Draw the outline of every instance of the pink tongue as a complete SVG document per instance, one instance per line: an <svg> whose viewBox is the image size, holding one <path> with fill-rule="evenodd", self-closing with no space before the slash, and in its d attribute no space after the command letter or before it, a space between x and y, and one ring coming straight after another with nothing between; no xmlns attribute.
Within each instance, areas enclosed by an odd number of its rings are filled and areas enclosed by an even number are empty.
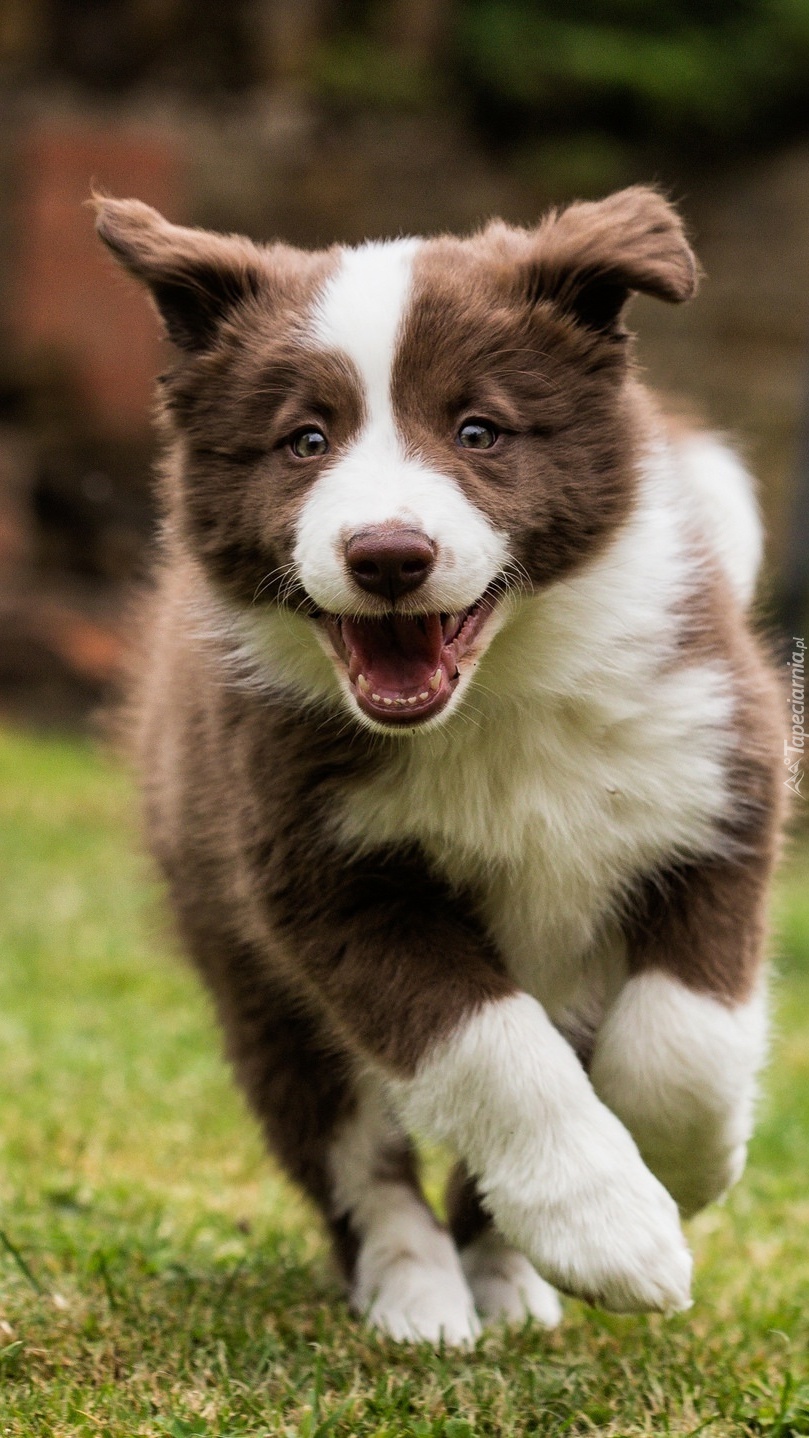
<svg viewBox="0 0 809 1438"><path fill-rule="evenodd" d="M439 667L444 640L440 614L413 617L393 615L380 620L361 620L343 619L342 624L342 639L349 653L349 675L354 683L362 673L375 692L391 696L411 694L424 689Z"/></svg>

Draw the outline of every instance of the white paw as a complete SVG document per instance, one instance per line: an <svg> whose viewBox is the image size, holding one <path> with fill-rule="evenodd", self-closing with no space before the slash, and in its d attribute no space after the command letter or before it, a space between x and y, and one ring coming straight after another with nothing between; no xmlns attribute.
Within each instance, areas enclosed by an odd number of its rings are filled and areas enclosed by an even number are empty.
<svg viewBox="0 0 809 1438"><path fill-rule="evenodd" d="M544 1278L555 1286L618 1311L679 1310L689 1305L691 1264L674 1201L645 1165L627 1129L597 1097L577 1057L538 1003L524 993L485 1005L430 1054L415 1077L390 1090L409 1125L451 1145L476 1179L479 1193L499 1232L532 1261Z"/></svg>
<svg viewBox="0 0 809 1438"><path fill-rule="evenodd" d="M480 1334L480 1325L458 1255L449 1234L435 1225L431 1233L425 1226L414 1248L405 1240L398 1243L370 1241L361 1249L351 1301L352 1306L370 1325L386 1335L400 1341L426 1341L454 1346L469 1346Z"/></svg>
<svg viewBox="0 0 809 1438"><path fill-rule="evenodd" d="M461 1263L478 1311L486 1322L522 1323L529 1315L546 1328L556 1327L562 1319L562 1308L556 1291L543 1279L525 1256L506 1242L494 1229L489 1228L461 1252Z"/></svg>
<svg viewBox="0 0 809 1438"><path fill-rule="evenodd" d="M542 1274L558 1288L614 1311L678 1311L690 1306L691 1257L680 1227L677 1205L644 1164L630 1136L615 1117L602 1109L600 1126L589 1133L589 1143L565 1155L558 1154L555 1174L538 1165L538 1174L520 1195L515 1185L489 1184L487 1202L499 1229L532 1259Z"/></svg>

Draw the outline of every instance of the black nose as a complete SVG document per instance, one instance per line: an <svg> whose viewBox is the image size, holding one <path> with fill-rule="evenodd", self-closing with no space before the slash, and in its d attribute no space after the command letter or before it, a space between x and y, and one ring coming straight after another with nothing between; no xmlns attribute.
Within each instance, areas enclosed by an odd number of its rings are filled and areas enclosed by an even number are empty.
<svg viewBox="0 0 809 1438"><path fill-rule="evenodd" d="M435 549L428 537L420 531L397 526L381 526L364 530L351 537L345 548L346 563L351 576L360 588L394 602L400 597L417 589L426 581L435 564Z"/></svg>

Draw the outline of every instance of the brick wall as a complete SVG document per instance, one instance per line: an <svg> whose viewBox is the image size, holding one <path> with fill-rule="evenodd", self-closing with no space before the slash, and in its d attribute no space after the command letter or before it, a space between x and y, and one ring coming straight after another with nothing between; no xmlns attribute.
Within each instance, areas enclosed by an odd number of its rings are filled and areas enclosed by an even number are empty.
<svg viewBox="0 0 809 1438"><path fill-rule="evenodd" d="M154 378L161 365L158 326L142 294L103 252L94 234L92 212L84 205L93 183L112 194L137 196L177 217L183 209L183 162L176 139L142 128L119 128L54 119L37 123L21 137L18 156L9 319L14 342L35 373L41 368L51 384L63 382L89 429L120 438L143 434Z"/></svg>

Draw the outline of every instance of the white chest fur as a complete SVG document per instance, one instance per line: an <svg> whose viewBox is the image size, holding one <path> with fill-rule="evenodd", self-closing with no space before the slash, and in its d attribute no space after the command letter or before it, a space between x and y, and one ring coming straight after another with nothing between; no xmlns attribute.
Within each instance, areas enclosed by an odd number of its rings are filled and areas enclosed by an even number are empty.
<svg viewBox="0 0 809 1438"><path fill-rule="evenodd" d="M670 856L707 852L717 844L717 821L727 813L725 774L733 700L726 668L675 655L679 605L694 580L693 565L666 488L651 476L642 505L606 553L586 571L540 595L516 600L484 656L462 709L444 726L401 740L372 778L347 789L338 822L341 839L353 849L416 841L449 883L474 893L481 916L517 983L543 1002L558 1023L593 1020L621 976L622 958L614 920L617 904L634 878Z"/></svg>

